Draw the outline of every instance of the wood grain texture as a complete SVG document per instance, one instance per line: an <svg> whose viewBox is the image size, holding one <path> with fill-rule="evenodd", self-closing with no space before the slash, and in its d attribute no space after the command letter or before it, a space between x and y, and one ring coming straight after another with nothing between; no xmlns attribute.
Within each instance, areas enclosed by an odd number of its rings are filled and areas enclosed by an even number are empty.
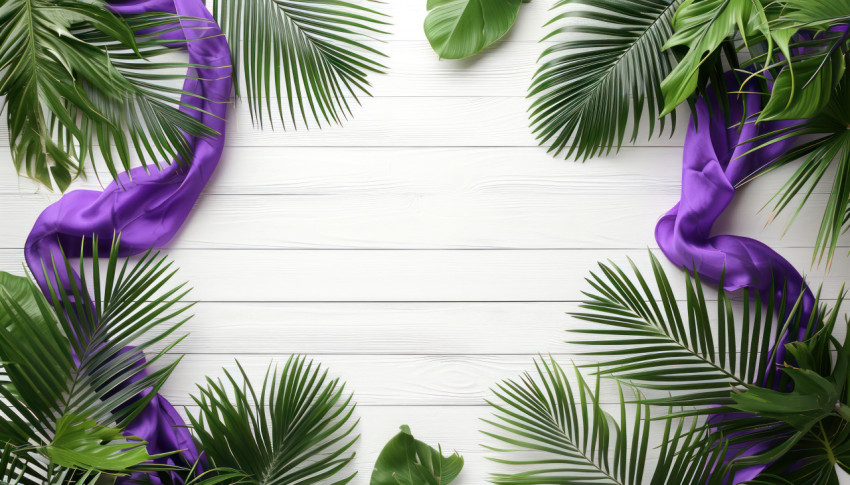
<svg viewBox="0 0 850 485"><path fill-rule="evenodd" d="M481 419L490 413L484 401L494 383L532 369L535 356L552 353L563 364L588 361L580 344L567 344L568 330L586 325L570 317L588 286L584 279L600 260L626 265L628 256L646 270L648 247L660 257L652 234L658 218L678 201L687 110L681 110L676 135L647 139L644 126L635 146L583 164L550 157L536 142L528 123L526 91L544 46L539 43L554 0L537 0L522 5L516 26L505 38L475 58L462 61L439 60L422 33L425 3L396 0L380 6L393 17L386 41L388 74L371 78L373 98L364 98L345 125L321 130L261 131L252 128L245 103L232 109L224 158L190 218L165 253L181 268L178 278L191 283L195 317L182 328L191 335L174 349L185 357L163 392L184 412L194 412L189 395L206 374L217 376L238 358L253 377L260 377L268 364L294 353L310 355L346 381L359 404L360 429L354 485L366 485L377 453L401 424L409 424L418 438L463 453L467 464L458 485L480 485L499 467L485 459ZM713 231L751 236L775 247L833 299L850 273L846 238L830 271L811 267L812 246L829 187L818 187L797 222L783 235L786 218L767 225L770 209L760 210L786 181L794 166L761 177L743 189ZM0 270L22 274L24 239L41 209L60 198L13 173L4 119L0 124ZM107 174L87 166L87 177L72 188L98 189L110 181ZM683 298L681 271L666 263L678 296ZM602 400L611 403L615 395L608 386Z"/></svg>
<svg viewBox="0 0 850 485"><path fill-rule="evenodd" d="M233 248L222 250L170 250L168 255L182 267L178 279L190 281L195 287L188 299L200 301L278 301L282 302L319 301L341 302L370 301L419 302L484 301L580 301L587 286L583 278L600 262L611 260L628 268L628 257L645 273L650 273L647 250L602 250L594 248L563 250L246 250ZM850 259L839 258L825 277L813 273L810 283L816 286L822 281L825 296L838 294L850 269ZM812 253L810 248L788 248L780 251L795 267L804 268L810 263ZM21 252L17 250L0 250L0 270L21 273ZM683 275L675 266L665 260L658 250L653 250L669 272L675 296L684 298Z"/></svg>

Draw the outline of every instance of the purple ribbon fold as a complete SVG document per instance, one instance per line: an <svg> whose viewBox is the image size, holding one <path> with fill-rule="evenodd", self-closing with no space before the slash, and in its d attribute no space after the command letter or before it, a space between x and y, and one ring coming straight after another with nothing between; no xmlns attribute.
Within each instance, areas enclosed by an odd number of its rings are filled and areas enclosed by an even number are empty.
<svg viewBox="0 0 850 485"><path fill-rule="evenodd" d="M731 291L747 288L758 291L763 299L774 298L776 302L784 301L790 310L802 296L801 332L793 339L801 339L814 309L815 299L800 273L784 258L766 245L754 239L735 235L712 235L712 226L732 201L735 193L735 185L769 164L791 147L792 140L780 141L750 153L759 144L749 141L760 135L770 133L793 122L746 123L742 125L728 126L714 98L711 111L705 99L700 98L696 104L695 119L691 119L686 138L683 156L681 199L656 225L655 235L662 252L676 265L698 273L701 279L718 284L723 277L724 289ZM751 115L761 110L762 100L759 94L730 95L730 120L742 120L744 113ZM756 466L739 470L734 477L734 484L754 479L766 466ZM778 365L783 364L786 351L783 344L792 340L792 336L786 335L777 347L773 360ZM740 447L741 457L766 451L764 444ZM739 84L730 76L729 91L757 92L758 89L739 88Z"/></svg>
<svg viewBox="0 0 850 485"><path fill-rule="evenodd" d="M28 237L25 248L26 261L42 290L46 292L48 278L55 284L67 285L78 275L66 274L63 266L53 275L51 260L61 260L60 247L67 254L80 254L82 240L98 236L101 254L108 253L114 234L121 234L120 255L128 256L163 246L171 240L185 220L221 158L225 136L225 121L231 86L231 62L228 44L202 0L131 0L112 2L111 7L120 15L157 12L174 13L182 16L179 29L162 33L161 37L187 49L190 64L203 67L190 67L183 90L194 95L182 95L182 102L192 107L179 108L219 133L211 138L189 138L193 156L183 164L173 163L162 169L149 172L141 166L119 176L120 184L113 182L104 191L78 190L69 192L41 213ZM174 465L190 465L198 459L198 453L190 433L172 405L161 396L156 396L125 431L148 442L148 451L153 454L178 450L183 451L160 461ZM42 269L42 262L48 268L46 275ZM91 256L89 243L85 254Z"/></svg>

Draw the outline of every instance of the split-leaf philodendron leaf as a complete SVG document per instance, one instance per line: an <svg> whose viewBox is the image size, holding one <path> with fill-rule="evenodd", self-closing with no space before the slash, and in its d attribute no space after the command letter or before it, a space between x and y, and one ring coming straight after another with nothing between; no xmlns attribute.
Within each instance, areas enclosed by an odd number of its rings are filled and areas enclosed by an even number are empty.
<svg viewBox="0 0 850 485"><path fill-rule="evenodd" d="M415 439L407 425L401 425L401 431L387 443L378 458L369 485L446 485L452 482L460 473L464 463L463 458L457 453L447 457L443 457L441 449L435 449L421 441Z"/></svg>
<svg viewBox="0 0 850 485"><path fill-rule="evenodd" d="M516 19L521 3L526 3L530 0L428 0L427 4L428 14L424 23L425 33L433 49L443 59L459 59L472 56L499 39L509 31Z"/></svg>

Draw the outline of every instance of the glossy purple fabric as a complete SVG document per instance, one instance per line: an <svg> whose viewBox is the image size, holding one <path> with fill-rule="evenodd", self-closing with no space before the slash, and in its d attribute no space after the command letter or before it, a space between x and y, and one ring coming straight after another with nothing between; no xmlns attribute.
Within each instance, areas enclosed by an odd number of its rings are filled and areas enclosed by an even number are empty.
<svg viewBox="0 0 850 485"><path fill-rule="evenodd" d="M227 102L231 89L231 64L228 44L201 0L120 0L110 4L120 14L159 12L176 13L188 19L181 21L181 28L163 34L164 39L173 40L188 51L190 64L205 68L191 68L183 89L198 96L183 95L182 102L199 109L181 108L220 134L209 139L191 139L193 159L181 165L173 163L158 172L154 167L150 173L140 167L121 175L119 184L113 182L104 191L84 190L71 191L46 209L38 218L26 242L25 257L32 272L44 291L47 278L65 284L77 275L67 275L62 268L57 275L42 272L42 262L50 269L51 259L60 257L60 245L67 254L79 254L82 241L95 235L99 238L101 254L107 254L114 235L121 234L121 254L127 256L167 244L180 228L219 162L223 148ZM127 431L149 442L149 452L156 453L183 450L182 454L163 461L169 463L192 463L199 457L191 436L173 406L160 396L156 396L141 414L130 425Z"/></svg>
<svg viewBox="0 0 850 485"><path fill-rule="evenodd" d="M698 273L702 279L717 284L723 275L725 289L731 291L747 288L759 291L763 298L773 297L778 302L784 299L789 310L802 295L803 322L808 322L813 310L815 299L800 273L784 258L766 245L754 239L732 235L712 235L712 226L734 198L736 184L765 166L789 149L791 141L775 143L766 148L747 154L755 145L745 141L783 126L776 123L748 123L743 126L726 126L715 104L711 114L704 99L699 99L696 108L697 125L691 120L684 146L681 197L679 203L662 217L655 228L656 239L663 252L673 263ZM743 96L747 114L760 112L762 100L759 95L749 94ZM765 467L751 467L737 472L733 483L741 483L754 478ZM744 106L739 98L733 96L730 100L732 111L730 119L741 120ZM764 444L747 449L746 445L737 450L745 456L768 451ZM772 360L781 365L785 355L785 347L780 345ZM785 342L803 337L804 325L799 336L785 336ZM730 85L730 91L738 91L738 84ZM769 295L772 282L775 288L774 295ZM752 92L758 89L741 89ZM787 283L787 292L782 290Z"/></svg>
<svg viewBox="0 0 850 485"><path fill-rule="evenodd" d="M803 293L802 303L805 322L813 310L814 298L803 277L787 260L766 245L754 239L735 235L712 235L712 228L715 222L732 201L737 183L767 165L789 149L791 141L778 142L758 151L744 155L756 144L745 142L757 136L775 130L783 125L776 123L747 123L743 126L726 126L715 107L712 117L704 99L699 99L696 108L699 130L692 119L684 146L681 197L680 202L663 216L656 226L655 235L660 248L673 263L698 272L701 278L716 284L724 276L724 287L730 291L746 288L759 290L763 297L767 297L773 282L777 301L784 299L791 308ZM748 114L757 113L761 108L761 96L749 94L744 97ZM731 119L740 121L743 108L741 100L733 97ZM781 362L784 352L784 347L776 357L777 362ZM787 293L782 291L787 283Z"/></svg>

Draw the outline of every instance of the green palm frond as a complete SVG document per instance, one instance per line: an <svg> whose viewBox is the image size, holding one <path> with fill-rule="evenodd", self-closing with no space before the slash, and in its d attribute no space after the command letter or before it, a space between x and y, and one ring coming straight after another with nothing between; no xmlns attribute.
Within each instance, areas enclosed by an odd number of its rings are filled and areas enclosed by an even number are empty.
<svg viewBox="0 0 850 485"><path fill-rule="evenodd" d="M715 310L707 300L698 276L692 279L688 275L685 287L688 300L682 305L676 301L671 285L657 258L650 254L655 285L651 285L632 262L633 279L615 264L599 264L601 274L591 273L587 281L593 288L581 305L582 311L572 316L597 325L570 331L593 336L592 340L575 342L595 347L605 346L606 350L591 350L587 354L607 358L600 365L600 373L633 383L636 387L673 394L648 400L655 403L677 406L695 406L731 403L730 389L744 390L750 383L770 387L781 378L774 363L777 346L784 336L796 336L801 324L808 324L808 330L820 329L837 318L839 301L834 310L819 309L813 322L802 322L802 309L800 303L787 309L783 299L777 306L770 297L764 305L758 292L743 291L743 313L738 322L729 295L720 286Z"/></svg>
<svg viewBox="0 0 850 485"><path fill-rule="evenodd" d="M325 370L319 365L300 357L291 357L280 372L270 367L259 393L249 381L243 368L238 364L242 382L225 370L226 382L207 379L207 387L199 387L199 395L192 398L200 408L199 415L188 417L207 457L214 466L237 470L247 476L242 483L301 485L322 483L341 472L353 459L354 453L349 451L360 435L353 435L357 422L351 420L354 408L351 397L337 379L329 379ZM356 473L334 480L336 484L348 483Z"/></svg>
<svg viewBox="0 0 850 485"><path fill-rule="evenodd" d="M536 97L531 107L531 121L540 144L551 142L550 150L558 154L572 142L565 156L586 159L619 148L629 131L631 140L635 141L645 111L651 137L656 129L656 119L663 109L664 101L661 91L661 82L672 70L673 61L670 55L662 52L662 46L672 34L672 18L680 0L560 0L555 8L576 4L584 5L582 9L572 9L556 15L549 23L558 25L544 40L557 35L581 33L581 38L559 42L547 48L541 56L543 63L536 73L528 94ZM562 25L565 21L577 18L589 21L578 24ZM659 133L664 131L666 117L660 120ZM675 125L675 113L670 115L671 131ZM629 130L627 125L631 116L634 126Z"/></svg>
<svg viewBox="0 0 850 485"><path fill-rule="evenodd" d="M117 239L112 246L106 268L100 269L96 240L93 245L92 285L87 281L84 265L80 264L80 280L71 279L67 287L48 280L50 300L43 297L36 284L25 278L4 275L0 289L0 357L3 363L0 384L0 439L5 445L3 469L7 478L22 470L20 484L68 482L70 476L84 483L93 483L99 473L124 474L139 467L153 457L147 454L144 442L123 436L121 430L142 410L176 366L177 361L152 371L173 343L144 362L144 352L176 331L185 320L178 319L188 306L177 306L186 293L180 285L170 289L169 282L175 273L163 259L149 252L134 266L118 262L118 243ZM71 262L64 257L52 265L63 274L72 274ZM138 395L145 389L153 390L144 397Z"/></svg>
<svg viewBox="0 0 850 485"><path fill-rule="evenodd" d="M494 429L483 433L508 447L485 446L497 454L490 459L504 465L520 467L518 472L494 474L491 481L500 485L527 485L548 483L569 484L595 483L608 485L712 483L707 475L723 459L724 453L711 453L697 445L704 436L704 432L692 419L666 418L659 461L653 470L646 467L652 426L649 406L645 404L629 405L620 387L619 419L608 414L600 402L600 377L596 378L595 386L591 387L576 369L576 390L560 366L551 358L536 364L536 378L527 373L520 381L506 380L493 391L500 402L490 402L496 419L484 420Z"/></svg>
<svg viewBox="0 0 850 485"><path fill-rule="evenodd" d="M369 95L368 73L382 73L386 68L377 60L385 55L369 43L375 35L386 34L381 29L389 24L383 20L386 15L364 5L379 3L372 0L366 2L339 0L213 0L212 12L230 43L237 97L244 91L255 125L262 126L266 116L273 127L272 119L276 111L285 129L287 120L297 127L298 118L308 127L310 115L317 125L339 123L351 113L349 95L356 103L358 94ZM272 97L276 97L277 110L273 109Z"/></svg>
<svg viewBox="0 0 850 485"><path fill-rule="evenodd" d="M145 163L146 156L154 160L188 159L189 146L185 135L208 136L216 133L186 113L179 112L180 96L192 94L163 86L160 81L186 76L164 74L168 69L189 67L186 63L158 62L153 58L171 51L155 35L139 33L144 30L173 27L179 17L167 14L147 14L122 18L115 15L102 0L8 0L0 9L0 95L5 96L11 151L16 168L49 187L54 183L64 191L74 178L82 174L86 156L91 158L97 142L108 170L117 178L117 166L129 167L132 147Z"/></svg>
<svg viewBox="0 0 850 485"><path fill-rule="evenodd" d="M751 140L758 143L756 150L785 139L802 136L803 142L782 155L764 170L741 183L746 182L759 175L801 159L801 164L774 198L772 216L777 215L799 196L799 205L788 224L792 224L816 187L824 181L824 177L832 165L836 168L830 194L816 239L812 263L826 261L827 265L831 265L840 235L847 230L850 205L850 133L847 129L850 124L850 83L843 78L838 84L825 108L817 115L807 120Z"/></svg>

